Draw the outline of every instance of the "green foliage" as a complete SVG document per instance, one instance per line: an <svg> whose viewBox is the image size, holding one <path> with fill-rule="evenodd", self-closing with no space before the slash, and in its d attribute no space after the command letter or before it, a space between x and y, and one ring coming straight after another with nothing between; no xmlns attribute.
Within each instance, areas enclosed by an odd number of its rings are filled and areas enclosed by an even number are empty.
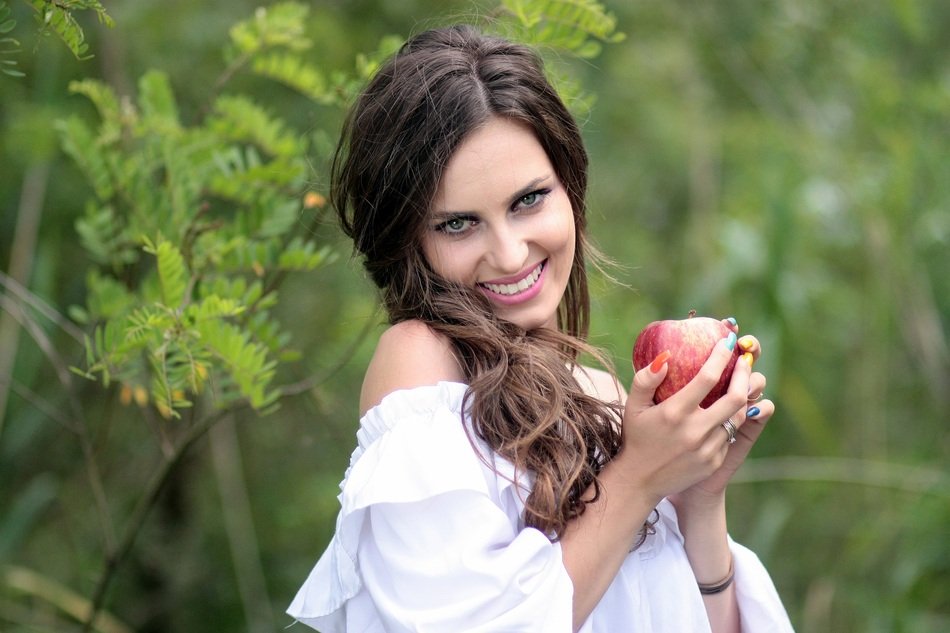
<svg viewBox="0 0 950 633"><path fill-rule="evenodd" d="M591 0L502 0L500 7L502 16L509 19L498 21L495 26L505 36L532 45L541 51L547 59L551 79L562 98L579 118L586 118L592 109L595 98L592 94L583 90L575 78L576 74L562 68L565 58L589 60L601 54L603 43L619 43L625 39L625 34L616 30L617 22L616 17L606 9L602 3Z"/></svg>
<svg viewBox="0 0 950 633"><path fill-rule="evenodd" d="M83 30L73 13L77 11L88 10L95 12L100 22L110 27L115 26L112 19L98 0L24 0L34 11L41 35L52 33L59 37L77 59L87 59L93 56L87 53L89 47ZM24 73L16 69L17 61L8 57L20 51L20 41L7 35L16 27L16 21L10 17L10 9L5 0L0 0L0 73L15 77L25 77Z"/></svg>
<svg viewBox="0 0 950 633"><path fill-rule="evenodd" d="M20 42L14 38L7 36L16 26L16 21L10 17L10 10L6 4L6 0L0 0L0 73L15 77L21 77L25 74L15 68L16 64L16 60L12 59L6 59L6 57L19 52Z"/></svg>
<svg viewBox="0 0 950 633"><path fill-rule="evenodd" d="M34 10L37 21L40 25L41 33L53 33L62 40L77 59L87 59L93 56L87 53L89 46L86 40L84 32L73 13L78 10L90 10L94 12L100 22L110 27L114 26L114 22L100 2L96 0L25 0Z"/></svg>
<svg viewBox="0 0 950 633"><path fill-rule="evenodd" d="M599 55L602 49L601 42L617 43L623 40L626 35L616 32L616 18L606 11L602 3L591 0L503 0L501 5L516 17L522 28L518 31L519 39L533 45L553 48L568 52L583 59L590 59Z"/></svg>
<svg viewBox="0 0 950 633"><path fill-rule="evenodd" d="M288 337L268 310L277 302L277 288L286 273L313 270L332 259L332 252L303 234L302 214L323 198L308 190L308 146L306 135L244 94L214 95L208 114L191 124L182 121L170 79L160 71L148 71L140 78L137 102L122 105L110 86L95 80L72 82L70 90L87 98L95 107L100 121L93 127L75 114L58 122L63 148L81 169L94 192L76 226L82 244L100 268L89 276L87 304L70 312L95 328L87 341L85 376L120 381L126 390L148 389L148 398L164 417L176 417L200 395L208 392L220 407L243 401L260 411L270 410L280 394L271 385L278 359L295 358ZM231 30L233 50L240 51L241 64L228 69L256 71L276 55L297 70L306 67L298 53L310 44L300 35L306 7L286 2L261 11ZM303 94L315 102L326 103L325 96L304 85Z"/></svg>

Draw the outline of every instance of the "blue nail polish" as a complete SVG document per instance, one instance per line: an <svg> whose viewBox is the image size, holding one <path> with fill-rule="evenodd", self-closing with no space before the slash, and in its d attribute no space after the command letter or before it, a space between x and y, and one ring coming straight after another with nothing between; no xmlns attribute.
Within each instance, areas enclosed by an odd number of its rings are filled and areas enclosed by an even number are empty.
<svg viewBox="0 0 950 633"><path fill-rule="evenodd" d="M756 406L752 406L747 410L746 415L747 418L753 418L757 416L761 412L759 408Z"/></svg>
<svg viewBox="0 0 950 633"><path fill-rule="evenodd" d="M734 317L730 317L726 319L729 322L734 326L737 326L737 321Z"/></svg>
<svg viewBox="0 0 950 633"><path fill-rule="evenodd" d="M737 341L737 337L734 332L730 332L726 339L726 346L730 351L734 349Z"/></svg>

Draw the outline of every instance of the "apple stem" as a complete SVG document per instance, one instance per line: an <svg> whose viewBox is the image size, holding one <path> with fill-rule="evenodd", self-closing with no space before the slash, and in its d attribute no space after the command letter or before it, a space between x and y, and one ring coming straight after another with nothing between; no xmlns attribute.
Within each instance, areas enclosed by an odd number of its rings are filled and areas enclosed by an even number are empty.
<svg viewBox="0 0 950 633"><path fill-rule="evenodd" d="M688 313L688 318L692 318L696 316L697 312L695 309L690 309Z"/></svg>

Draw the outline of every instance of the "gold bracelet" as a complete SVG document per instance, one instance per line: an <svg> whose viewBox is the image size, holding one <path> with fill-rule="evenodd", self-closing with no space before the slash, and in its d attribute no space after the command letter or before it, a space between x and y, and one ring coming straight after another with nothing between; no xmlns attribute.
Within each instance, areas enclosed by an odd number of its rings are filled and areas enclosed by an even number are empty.
<svg viewBox="0 0 950 633"><path fill-rule="evenodd" d="M697 583L699 590L702 595L712 595L720 593L730 586L734 579L734 571L732 558L730 561L730 566L726 577L719 582L706 584L702 583Z"/></svg>

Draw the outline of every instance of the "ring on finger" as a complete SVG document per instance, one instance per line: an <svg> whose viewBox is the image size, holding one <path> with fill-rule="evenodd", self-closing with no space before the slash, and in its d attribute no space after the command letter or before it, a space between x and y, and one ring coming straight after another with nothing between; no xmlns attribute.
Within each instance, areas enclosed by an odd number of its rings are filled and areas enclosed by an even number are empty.
<svg viewBox="0 0 950 633"><path fill-rule="evenodd" d="M732 444L736 442L736 434L738 429L731 417L721 424L727 435L727 443Z"/></svg>

